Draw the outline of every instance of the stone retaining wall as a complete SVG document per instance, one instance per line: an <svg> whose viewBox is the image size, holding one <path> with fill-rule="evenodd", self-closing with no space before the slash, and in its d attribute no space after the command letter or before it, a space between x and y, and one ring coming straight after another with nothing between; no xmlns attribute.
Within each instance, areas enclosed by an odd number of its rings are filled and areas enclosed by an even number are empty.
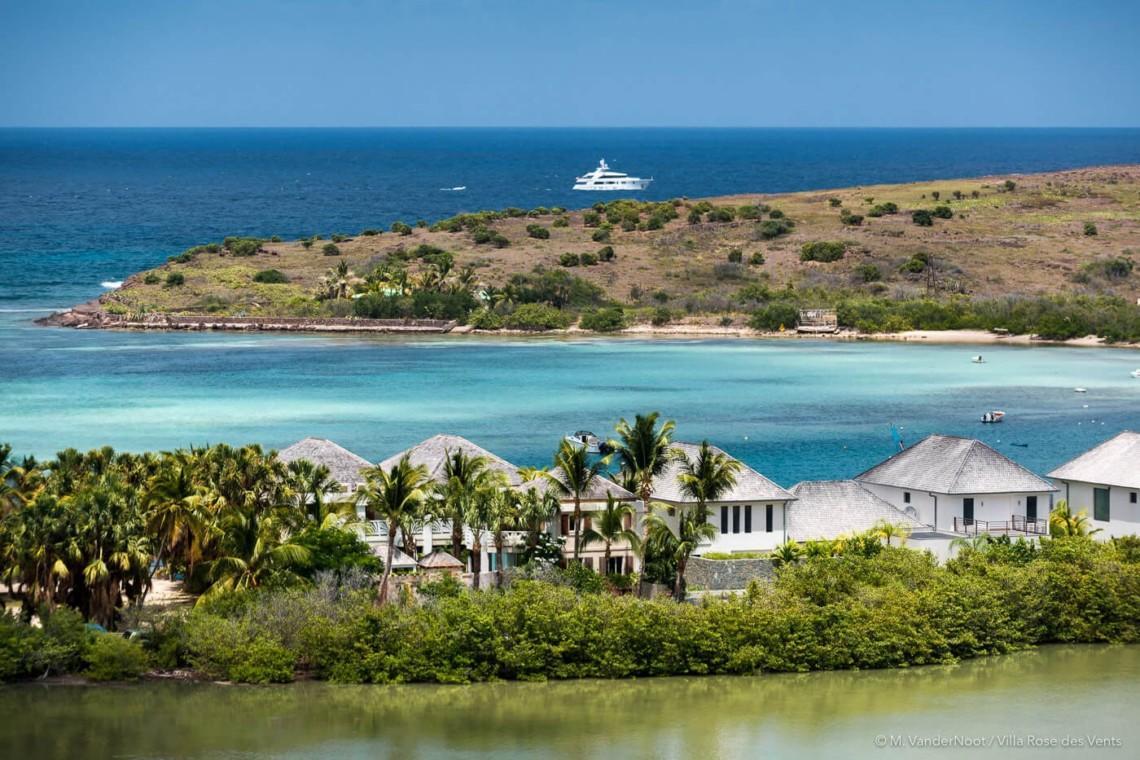
<svg viewBox="0 0 1140 760"><path fill-rule="evenodd" d="M774 576L774 569L771 561L766 559L711 560L698 558L691 558L687 567L685 576L687 587L691 590L700 589L714 591L745 589L752 580L768 581Z"/></svg>

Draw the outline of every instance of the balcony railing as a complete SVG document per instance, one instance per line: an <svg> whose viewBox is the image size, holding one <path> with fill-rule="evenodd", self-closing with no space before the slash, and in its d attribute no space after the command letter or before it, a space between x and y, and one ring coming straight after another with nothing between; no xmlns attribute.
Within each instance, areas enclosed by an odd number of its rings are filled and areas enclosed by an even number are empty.
<svg viewBox="0 0 1140 760"><path fill-rule="evenodd" d="M1011 519L1007 521L981 520L970 518L954 517L954 532L967 535L992 534L1019 534L1040 536L1049 534L1048 520L1035 518L1031 519L1023 515L1011 515Z"/></svg>

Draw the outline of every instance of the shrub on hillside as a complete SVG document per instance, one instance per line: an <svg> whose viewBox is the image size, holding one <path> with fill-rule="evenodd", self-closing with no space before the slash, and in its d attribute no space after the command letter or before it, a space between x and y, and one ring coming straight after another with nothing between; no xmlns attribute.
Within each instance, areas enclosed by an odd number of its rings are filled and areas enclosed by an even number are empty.
<svg viewBox="0 0 1140 760"><path fill-rule="evenodd" d="M930 210L923 209L919 209L912 212L912 221L915 225L928 227L933 226L933 216Z"/></svg>
<svg viewBox="0 0 1140 760"><path fill-rule="evenodd" d="M596 254L585 252L580 255L580 261L583 266L595 266L598 262L598 258Z"/></svg>
<svg viewBox="0 0 1140 760"><path fill-rule="evenodd" d="M1098 232L1097 226L1091 222L1085 222L1083 226L1083 234L1086 236L1096 236Z"/></svg>
<svg viewBox="0 0 1140 760"><path fill-rule="evenodd" d="M756 231L758 237L763 240L768 240L777 238L790 232L793 226L790 220L780 218L778 219L771 219L758 223Z"/></svg>
<svg viewBox="0 0 1140 760"><path fill-rule="evenodd" d="M593 242L602 243L607 243L611 242L611 230L607 227L603 227L598 229L592 234L591 238Z"/></svg>
<svg viewBox="0 0 1140 760"><path fill-rule="evenodd" d="M562 253L559 259L559 264L564 267L577 267L580 263L580 257L578 254L570 252Z"/></svg>
<svg viewBox="0 0 1140 760"><path fill-rule="evenodd" d="M268 284L281 284L289 282L288 276L276 269L268 269L257 272L253 277L253 281L257 283Z"/></svg>
<svg viewBox="0 0 1140 760"><path fill-rule="evenodd" d="M527 235L532 238L545 240L550 238L550 230L543 226L538 224L531 224L526 226Z"/></svg>
<svg viewBox="0 0 1140 760"><path fill-rule="evenodd" d="M846 250L846 244L841 241L813 241L802 244L800 255L800 261L833 262L842 259Z"/></svg>
<svg viewBox="0 0 1140 760"><path fill-rule="evenodd" d="M341 252L339 248L335 243L329 242L322 247L322 253L326 256L338 256Z"/></svg>
<svg viewBox="0 0 1140 760"><path fill-rule="evenodd" d="M606 245L597 252L597 259L602 262L609 262L615 259L616 255L613 247Z"/></svg>
<svg viewBox="0 0 1140 760"><path fill-rule="evenodd" d="M931 215L937 218L946 219L953 219L953 211L949 206L945 205L936 206L931 212Z"/></svg>
<svg viewBox="0 0 1140 760"><path fill-rule="evenodd" d="M166 275L164 286L167 287L177 287L185 284L185 278L182 272L171 272Z"/></svg>

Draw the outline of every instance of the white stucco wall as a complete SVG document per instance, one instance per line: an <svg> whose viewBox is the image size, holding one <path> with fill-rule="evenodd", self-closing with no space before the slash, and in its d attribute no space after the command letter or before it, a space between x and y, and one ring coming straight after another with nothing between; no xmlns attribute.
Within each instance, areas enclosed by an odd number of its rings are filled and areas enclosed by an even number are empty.
<svg viewBox="0 0 1140 760"><path fill-rule="evenodd" d="M1103 540L1116 536L1133 535L1140 535L1140 503L1131 503L1131 494L1137 492L1129 488L1115 487L1076 481L1066 481L1055 479L1055 483L1061 489L1056 498L1067 500L1070 510L1074 513L1084 511L1088 516L1090 528L1102 530L1093 537ZM1094 515L1094 488L1107 488L1109 492L1109 521L1096 521Z"/></svg>
<svg viewBox="0 0 1140 760"><path fill-rule="evenodd" d="M865 483L862 484L875 494L905 513L907 507L914 507L918 520L941 531L953 531L954 519L963 517L963 503L966 498L974 498L974 519L982 521L1008 522L1014 515L1026 516L1027 496L1037 496L1037 519L1047 520L1051 507L1053 495L1049 492L1000 494L933 494L929 492L909 490L910 502L906 502L905 495L909 489Z"/></svg>

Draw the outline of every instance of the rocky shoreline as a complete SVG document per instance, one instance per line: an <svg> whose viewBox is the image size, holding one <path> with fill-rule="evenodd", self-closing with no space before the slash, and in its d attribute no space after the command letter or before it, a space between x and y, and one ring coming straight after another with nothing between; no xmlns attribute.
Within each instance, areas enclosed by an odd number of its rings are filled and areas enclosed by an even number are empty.
<svg viewBox="0 0 1140 760"><path fill-rule="evenodd" d="M87 329L194 330L313 332L429 333L444 334L455 329L459 324L452 320L408 319L315 318L299 317L236 317L232 316L152 314L134 318L111 314L104 310L99 302L95 301L36 320L38 325Z"/></svg>

